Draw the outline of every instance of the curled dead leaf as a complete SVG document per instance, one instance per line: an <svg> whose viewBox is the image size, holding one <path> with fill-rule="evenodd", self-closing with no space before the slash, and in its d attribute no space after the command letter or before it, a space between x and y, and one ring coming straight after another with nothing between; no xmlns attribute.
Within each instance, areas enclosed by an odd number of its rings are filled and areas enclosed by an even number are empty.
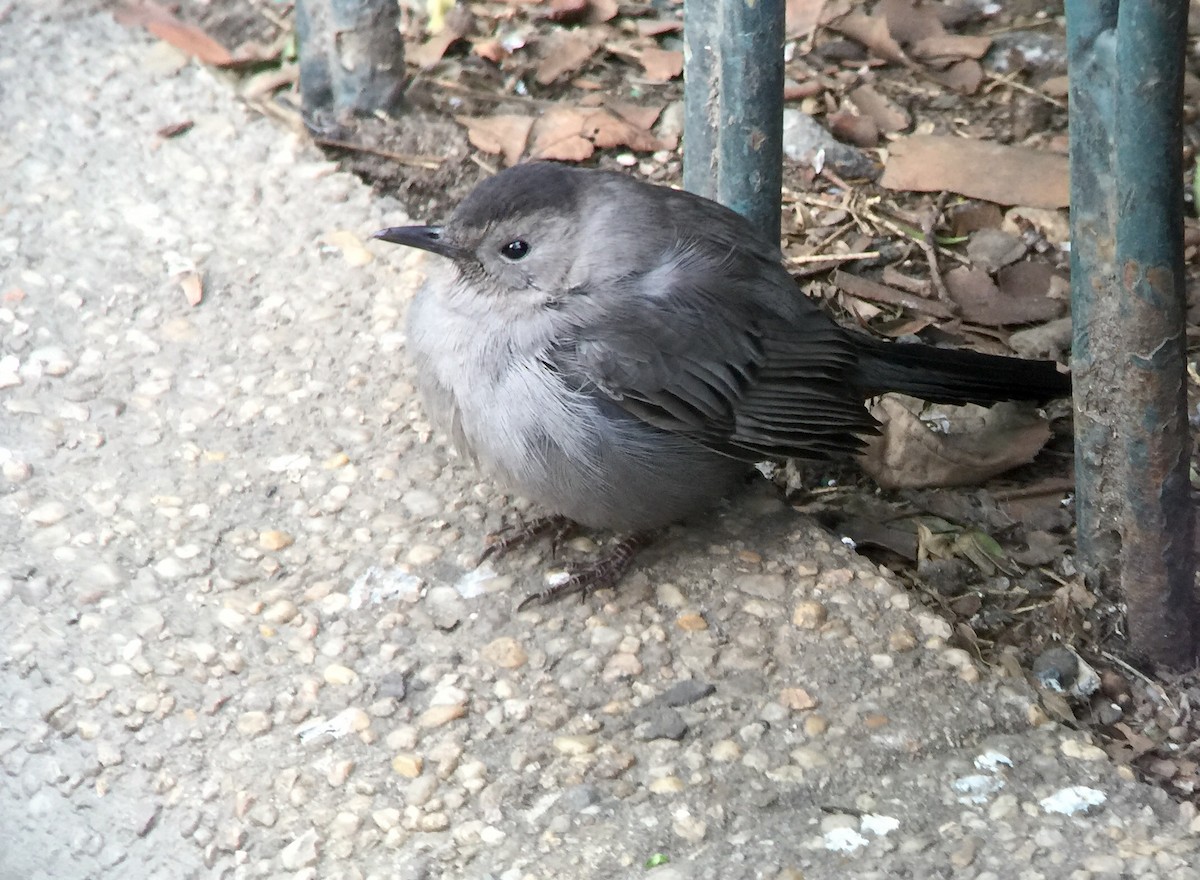
<svg viewBox="0 0 1200 880"><path fill-rule="evenodd" d="M542 85L548 85L566 75L574 72L586 64L604 42L604 36L599 28L584 28L573 30L555 30L541 44L540 54L542 59L535 74L536 81Z"/></svg>
<svg viewBox="0 0 1200 880"><path fill-rule="evenodd" d="M532 118L513 114L501 114L488 117L472 117L460 116L455 119L467 128L468 139L472 145L486 153L503 156L504 164L510 166L517 164L525 150L534 121Z"/></svg>
<svg viewBox="0 0 1200 880"><path fill-rule="evenodd" d="M639 53L639 60L645 72L645 76L648 81L656 83L665 83L682 75L684 59L682 51L666 50L656 47L648 47Z"/></svg>
<svg viewBox="0 0 1200 880"><path fill-rule="evenodd" d="M1004 471L1031 461L1050 437L1050 429L1045 421L1029 414L1028 409L1015 404L1000 403L990 409L979 407L958 407L959 412L975 413L970 433L960 429L952 433L935 432L897 395L884 395L871 409L882 424L881 435L869 439L859 459L863 469L884 488L914 488L977 484Z"/></svg>
<svg viewBox="0 0 1200 880"><path fill-rule="evenodd" d="M591 156L594 151L594 147L591 141L583 136L582 131L585 114L575 108L565 107L550 107L534 124L532 132L533 143L531 151L532 158L562 161L581 161Z"/></svg>

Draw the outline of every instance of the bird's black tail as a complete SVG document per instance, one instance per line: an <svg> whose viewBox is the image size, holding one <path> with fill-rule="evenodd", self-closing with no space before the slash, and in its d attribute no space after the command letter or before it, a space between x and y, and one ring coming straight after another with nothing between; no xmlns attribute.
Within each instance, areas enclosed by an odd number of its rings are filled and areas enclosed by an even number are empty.
<svg viewBox="0 0 1200 880"><path fill-rule="evenodd" d="M855 333L854 342L859 351L859 382L869 396L891 391L903 393L932 402L954 404L974 403L984 405L1011 400L1045 401L1071 395L1071 379L1069 374L1059 372L1054 362L990 355L966 350L946 349L920 344L887 342Z"/></svg>

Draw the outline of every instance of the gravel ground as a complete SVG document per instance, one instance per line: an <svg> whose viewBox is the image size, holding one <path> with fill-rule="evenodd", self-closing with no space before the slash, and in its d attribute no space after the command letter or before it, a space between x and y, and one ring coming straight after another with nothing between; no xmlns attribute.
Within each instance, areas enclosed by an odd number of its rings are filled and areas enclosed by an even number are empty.
<svg viewBox="0 0 1200 880"><path fill-rule="evenodd" d="M949 625L915 605L896 583L760 488L652 550L620 591L516 614L515 605L548 565L536 552L473 571L483 534L500 525L507 503L428 431L405 364L402 314L426 267L420 256L364 242L370 231L406 218L275 124L247 113L220 77L101 17L47 3L11 5L0 29L0 488L0 611L7 621L0 649L0 880L100 878L722 878L1195 878L1198 818L1114 765L1082 735L1046 721L1024 681L1003 678L948 645ZM191 272L203 278L204 302L190 306L185 292ZM189 119L188 133L165 141L155 131Z"/></svg>

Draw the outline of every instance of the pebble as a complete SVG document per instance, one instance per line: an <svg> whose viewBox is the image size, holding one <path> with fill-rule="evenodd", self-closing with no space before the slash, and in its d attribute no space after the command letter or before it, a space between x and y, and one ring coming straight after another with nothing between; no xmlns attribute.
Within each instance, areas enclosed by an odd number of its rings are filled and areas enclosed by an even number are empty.
<svg viewBox="0 0 1200 880"><path fill-rule="evenodd" d="M679 713L671 709L664 709L655 713L645 722L637 727L635 733L641 740L648 741L659 739L675 741L681 741L688 732L688 725Z"/></svg>
<svg viewBox="0 0 1200 880"><path fill-rule="evenodd" d="M283 848L279 854L280 862L285 869L292 871L311 866L316 864L319 854L317 833L314 829L309 829Z"/></svg>
<svg viewBox="0 0 1200 880"><path fill-rule="evenodd" d="M685 679L670 687L656 698L656 702L668 707L677 707L687 705L698 701L714 693L716 689L713 684L695 679Z"/></svg>
<svg viewBox="0 0 1200 880"><path fill-rule="evenodd" d="M738 577L735 584L738 589L750 595L763 599L780 601L784 599L787 589L787 583L782 574L745 574Z"/></svg>
<svg viewBox="0 0 1200 880"><path fill-rule="evenodd" d="M706 823L692 815L686 806L682 806L672 813L672 829L676 835L691 843L698 843L705 838L707 831Z"/></svg>
<svg viewBox="0 0 1200 880"><path fill-rule="evenodd" d="M217 611L217 622L221 625L228 629L239 629L246 623L246 616L232 608L224 607Z"/></svg>
<svg viewBox="0 0 1200 880"><path fill-rule="evenodd" d="M280 530L266 530L260 533L258 543L261 548L270 551L276 551L284 549L290 546L294 543L294 537L288 533Z"/></svg>
<svg viewBox="0 0 1200 880"><path fill-rule="evenodd" d="M795 607L793 614L792 621L795 626L802 629L815 630L822 626L828 618L828 611L825 605L815 600L806 600L798 603Z"/></svg>
<svg viewBox="0 0 1200 880"><path fill-rule="evenodd" d="M428 833L433 833L445 831L450 827L450 821L448 816L443 812L435 812L422 815L418 823L418 830Z"/></svg>
<svg viewBox="0 0 1200 880"><path fill-rule="evenodd" d="M784 688L780 693L779 703L793 711L802 711L815 708L818 702L804 689L798 687Z"/></svg>
<svg viewBox="0 0 1200 880"><path fill-rule="evenodd" d="M25 482L32 476L33 472L32 466L28 462L11 459L6 459L0 467L0 471L3 475L10 483L17 484ZM1 383L0 387L4 387Z"/></svg>
<svg viewBox="0 0 1200 880"><path fill-rule="evenodd" d="M492 664L505 669L514 669L523 666L528 660L528 655L524 648L513 637L499 637L485 645L481 650L481 655L483 659Z"/></svg>
<svg viewBox="0 0 1200 880"><path fill-rule="evenodd" d="M402 815L399 809L391 807L375 810L371 815L372 820L377 827L386 832L398 827Z"/></svg>
<svg viewBox="0 0 1200 880"><path fill-rule="evenodd" d="M430 564L441 557L443 552L439 547L429 544L418 544L410 548L405 556L406 562L414 566L421 566Z"/></svg>
<svg viewBox="0 0 1200 880"><path fill-rule="evenodd" d="M830 763L827 756L818 750L803 746L794 749L789 753L791 760L800 767L806 769L814 769L826 766Z"/></svg>
<svg viewBox="0 0 1200 880"><path fill-rule="evenodd" d="M276 807L270 804L255 804L249 811L247 815L251 822L262 827L270 828L274 826L278 820L278 811Z"/></svg>
<svg viewBox="0 0 1200 880"><path fill-rule="evenodd" d="M742 752L741 748L736 741L729 739L724 739L717 742L711 747L710 756L713 761L723 763L727 763L738 760L741 756Z"/></svg>
<svg viewBox="0 0 1200 880"><path fill-rule="evenodd" d="M55 501L48 501L30 510L27 516L30 521L39 526L49 526L57 524L65 518L69 512L67 508L63 503Z"/></svg>
<svg viewBox="0 0 1200 880"><path fill-rule="evenodd" d="M656 586L655 593L656 602L664 607L676 609L682 608L686 603L686 599L679 587L672 583L663 583Z"/></svg>
<svg viewBox="0 0 1200 880"><path fill-rule="evenodd" d="M286 599L280 599L267 606L261 615L266 622L275 625L283 625L294 619L298 613L298 609L294 603Z"/></svg>
<svg viewBox="0 0 1200 880"><path fill-rule="evenodd" d="M562 735L554 738L553 745L561 753L574 756L589 754L595 750L598 742L596 737L591 735Z"/></svg>
<svg viewBox="0 0 1200 880"><path fill-rule="evenodd" d="M1108 754L1102 748L1076 739L1065 739L1060 746L1060 751L1067 757L1087 761L1108 761Z"/></svg>
<svg viewBox="0 0 1200 880"><path fill-rule="evenodd" d="M358 677L357 673L352 669L340 664L329 664L323 671L323 677L326 683L333 685L348 685L354 683Z"/></svg>
<svg viewBox="0 0 1200 880"><path fill-rule="evenodd" d="M978 849L982 842L980 838L973 836L969 836L950 854L949 861L956 870L962 870L968 867L974 862Z"/></svg>
<svg viewBox="0 0 1200 880"><path fill-rule="evenodd" d="M96 759L101 766L106 767L118 766L124 762L124 758L119 748L114 744L108 741L99 741L96 745Z"/></svg>
<svg viewBox="0 0 1200 880"><path fill-rule="evenodd" d="M908 628L900 626L896 628L889 634L888 645L889 650L895 653L903 653L914 649L917 645L917 640L915 636Z"/></svg>
<svg viewBox="0 0 1200 880"><path fill-rule="evenodd" d="M624 678L634 678L641 675L643 671L642 663L635 654L619 651L611 656L604 668L601 675L603 681L610 682Z"/></svg>
<svg viewBox="0 0 1200 880"><path fill-rule="evenodd" d="M1095 874L1107 874L1115 876L1125 876L1126 866L1124 860L1118 856L1109 854L1096 854L1085 858L1083 862L1084 869Z"/></svg>
<svg viewBox="0 0 1200 880"><path fill-rule="evenodd" d="M673 775L667 775L654 780L649 784L648 789L655 794L671 794L680 792L685 789L685 784L680 777Z"/></svg>
<svg viewBox="0 0 1200 880"><path fill-rule="evenodd" d="M686 632L697 632L707 630L709 625L705 618L699 614L690 612L679 615L674 622L678 628Z"/></svg>
<svg viewBox="0 0 1200 880"><path fill-rule="evenodd" d="M329 827L331 836L346 838L354 836L362 826L362 819L355 813L348 811L339 811Z"/></svg>
<svg viewBox="0 0 1200 880"><path fill-rule="evenodd" d="M591 628L588 632L589 643L592 648L601 653L608 653L617 649L623 639L623 634L615 628L607 626L597 626Z"/></svg>
<svg viewBox="0 0 1200 880"><path fill-rule="evenodd" d="M451 721L461 718L466 714L466 708L464 704L433 705L421 714L417 721L418 725L423 728L435 728L443 726Z"/></svg>
<svg viewBox="0 0 1200 880"><path fill-rule="evenodd" d="M242 714L238 717L236 725L238 732L247 737L256 737L268 732L273 728L272 718L264 711L250 711Z"/></svg>
<svg viewBox="0 0 1200 880"><path fill-rule="evenodd" d="M422 757L412 753L405 752L396 755L392 758L391 765L394 772L407 778L415 778L421 775L424 765L424 761Z"/></svg>

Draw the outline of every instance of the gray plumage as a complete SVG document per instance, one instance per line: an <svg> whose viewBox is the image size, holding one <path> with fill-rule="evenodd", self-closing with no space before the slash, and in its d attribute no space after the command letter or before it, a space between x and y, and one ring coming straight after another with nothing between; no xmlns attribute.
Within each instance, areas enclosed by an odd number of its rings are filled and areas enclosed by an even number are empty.
<svg viewBox="0 0 1200 880"><path fill-rule="evenodd" d="M780 254L739 215L709 200L613 173L541 163L510 168L473 189L442 227L402 227L378 233L382 239L420 248L450 259L417 294L408 315L408 344L432 420L503 486L583 525L633 533L653 529L706 509L739 486L752 462L787 457L825 459L851 455L878 426L863 405L865 398L891 389L949 403L1049 398L1069 393L1069 380L1050 363L883 342L839 326L802 293L780 263Z"/></svg>

